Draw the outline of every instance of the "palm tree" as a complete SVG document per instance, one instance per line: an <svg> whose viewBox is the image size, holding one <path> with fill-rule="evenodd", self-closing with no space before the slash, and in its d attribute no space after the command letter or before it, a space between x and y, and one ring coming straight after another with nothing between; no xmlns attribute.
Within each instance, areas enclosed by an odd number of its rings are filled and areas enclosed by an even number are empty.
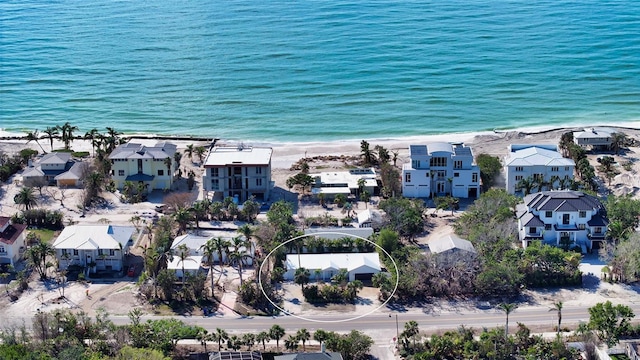
<svg viewBox="0 0 640 360"><path fill-rule="evenodd" d="M18 205L23 206L25 210L29 210L33 207L37 206L37 201L32 187L23 187L18 194L16 194L14 198L14 202Z"/></svg>
<svg viewBox="0 0 640 360"><path fill-rule="evenodd" d="M363 159L365 165L373 165L375 161L375 156L373 152L370 148L370 146L368 142L362 139L361 144L361 155Z"/></svg>
<svg viewBox="0 0 640 360"><path fill-rule="evenodd" d="M186 153L191 161L192 161L194 152L194 145L192 144L188 144L190 145L187 145L185 151L185 155Z"/></svg>
<svg viewBox="0 0 640 360"><path fill-rule="evenodd" d="M175 163L177 168L181 167L180 166L181 161L182 157L182 153L181 153L177 151L174 154L174 163Z"/></svg>
<svg viewBox="0 0 640 360"><path fill-rule="evenodd" d="M170 178L169 184L169 188L171 185L171 180L173 179L172 166L172 160L169 156L164 159L164 163L167 168L167 174Z"/></svg>
<svg viewBox="0 0 640 360"><path fill-rule="evenodd" d="M98 129L94 128L89 131L87 131L84 135L84 139L90 141L92 146L93 157L95 157L95 154L96 144L95 140L99 134L99 133Z"/></svg>
<svg viewBox="0 0 640 360"><path fill-rule="evenodd" d="M181 244L176 248L177 252L177 255L180 260L182 268L182 288L184 292L184 290L186 277L185 270L185 262L189 256L189 249L186 244Z"/></svg>
<svg viewBox="0 0 640 360"><path fill-rule="evenodd" d="M417 322L413 320L412 320L404 324L404 330L401 335L401 337L403 337L407 339L412 339L413 341L413 348L415 348L416 340L417 336L419 333L419 326Z"/></svg>
<svg viewBox="0 0 640 360"><path fill-rule="evenodd" d="M173 216L175 220L179 226L178 233L180 234L184 233L189 225L193 219L193 216L190 209L184 207L180 207L174 212Z"/></svg>
<svg viewBox="0 0 640 360"><path fill-rule="evenodd" d="M508 336L508 332L509 314L515 310L518 306L517 304L513 303L501 303L498 307L500 308L499 309L505 312L506 316L505 337L506 339Z"/></svg>
<svg viewBox="0 0 640 360"><path fill-rule="evenodd" d="M606 234L608 238L614 240L614 243L617 244L621 241L626 239L629 234L629 228L625 228L623 224L620 220L614 220L609 223Z"/></svg>
<svg viewBox="0 0 640 360"><path fill-rule="evenodd" d="M40 137L39 134L38 130L37 129L32 132L28 132L26 138L28 143L31 141L35 141L36 143L41 149L44 154L46 154L46 152L42 146L39 142Z"/></svg>
<svg viewBox="0 0 640 360"><path fill-rule="evenodd" d="M626 134L618 132L616 132L612 134L611 143L611 148L615 153L617 155L619 154L620 150L626 141Z"/></svg>
<svg viewBox="0 0 640 360"><path fill-rule="evenodd" d="M256 335L252 333L244 333L242 337L242 341L247 347L249 352L250 350L251 352L252 347L256 342Z"/></svg>
<svg viewBox="0 0 640 360"><path fill-rule="evenodd" d="M218 280L219 281L223 273L223 269L222 267L224 263L223 258L223 252L228 255L229 251L228 249L230 244L229 241L221 237L217 237L217 238L212 239L214 246L218 253L219 257L220 274Z"/></svg>
<svg viewBox="0 0 640 360"><path fill-rule="evenodd" d="M201 165L202 165L203 160L206 149L204 146L199 146L194 149L194 151L198 158Z"/></svg>
<svg viewBox="0 0 640 360"><path fill-rule="evenodd" d="M319 342L321 347L322 347L322 343L328 339L329 337L329 333L326 331L322 329L319 329L314 332L313 339Z"/></svg>
<svg viewBox="0 0 640 360"><path fill-rule="evenodd" d="M306 351L306 346L305 348L306 341L310 340L311 336L307 329L305 328L303 328L298 330L296 336L302 343L303 347L303 351Z"/></svg>
<svg viewBox="0 0 640 360"><path fill-rule="evenodd" d="M548 311L553 311L557 312L558 318L557 332L558 336L560 335L561 327L562 315L563 303L562 301L558 301L553 303L553 307Z"/></svg>
<svg viewBox="0 0 640 360"><path fill-rule="evenodd" d="M275 324L270 328L269 333L269 335L271 339L276 341L277 347L278 352L279 350L279 340L284 336L285 332L284 328L276 324Z"/></svg>
<svg viewBox="0 0 640 360"><path fill-rule="evenodd" d="M263 347L263 350L266 350L266 341L270 339L270 337L269 333L265 331L261 331L261 332L257 334L256 339L257 342L262 343Z"/></svg>
<svg viewBox="0 0 640 360"><path fill-rule="evenodd" d="M222 342L227 340L229 337L228 333L223 329L217 327L214 333L212 333L213 340L218 342L218 350L221 350L221 344Z"/></svg>
<svg viewBox="0 0 640 360"><path fill-rule="evenodd" d="M42 132L46 134L50 142L51 151L53 151L53 142L54 138L56 138L59 133L57 127L48 127Z"/></svg>
<svg viewBox="0 0 640 360"><path fill-rule="evenodd" d="M55 250L53 248L50 243L39 241L37 244L29 248L26 253L29 260L33 265L38 273L40 277L40 279L45 280L47 277L47 268L51 265L47 261L47 257L55 254Z"/></svg>
<svg viewBox="0 0 640 360"><path fill-rule="evenodd" d="M523 191L523 195L525 196L531 193L531 191L536 185L532 177L522 178L516 185L516 189L518 190L522 190Z"/></svg>
<svg viewBox="0 0 640 360"><path fill-rule="evenodd" d="M207 264L209 267L209 271L211 279L211 297L214 298L214 276L213 271L214 255L217 251L213 238L209 238L200 248L203 252L203 253L207 258Z"/></svg>
<svg viewBox="0 0 640 360"><path fill-rule="evenodd" d="M61 133L61 140L63 141L65 149L69 150L70 148L70 144L73 140L73 132L78 130L78 126L73 126L68 122L67 122L63 125L58 127Z"/></svg>
<svg viewBox="0 0 640 360"><path fill-rule="evenodd" d="M298 338L292 335L289 335L287 339L285 339L285 348L291 351L293 351L297 349L299 340L298 339Z"/></svg>

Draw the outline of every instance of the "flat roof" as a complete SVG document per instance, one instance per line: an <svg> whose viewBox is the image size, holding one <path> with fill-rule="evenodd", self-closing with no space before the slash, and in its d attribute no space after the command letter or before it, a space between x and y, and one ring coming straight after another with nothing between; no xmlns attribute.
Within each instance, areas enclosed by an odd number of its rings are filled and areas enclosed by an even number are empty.
<svg viewBox="0 0 640 360"><path fill-rule="evenodd" d="M227 146L222 146L218 147L214 147L209 153L204 163L204 167L211 167L235 165L269 165L271 162L271 158L273 149L269 147L253 147L237 146L233 147Z"/></svg>

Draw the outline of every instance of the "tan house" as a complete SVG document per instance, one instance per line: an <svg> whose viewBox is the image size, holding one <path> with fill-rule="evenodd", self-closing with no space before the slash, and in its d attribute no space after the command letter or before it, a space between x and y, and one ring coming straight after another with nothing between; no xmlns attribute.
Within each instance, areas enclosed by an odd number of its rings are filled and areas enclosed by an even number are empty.
<svg viewBox="0 0 640 360"><path fill-rule="evenodd" d="M81 161L77 161L73 159L70 153L56 152L52 152L41 157L36 163L31 165L24 170L22 174L22 178L24 186L54 185L61 187L81 187L83 178L87 165Z"/></svg>
<svg viewBox="0 0 640 360"><path fill-rule="evenodd" d="M10 265L15 266L15 263L21 259L25 249L26 229L27 226L23 224L12 224L11 219L8 217L0 216L0 265Z"/></svg>
<svg viewBox="0 0 640 360"><path fill-rule="evenodd" d="M112 171L111 175L116 187L121 190L123 189L125 182L132 182L136 184L143 184L147 193L155 189L165 190L170 189L173 183L173 176L178 167L174 160L174 155L177 149L176 145L168 142L160 142L153 146L147 146L136 143L129 143L120 145L110 154L109 159L112 165Z"/></svg>

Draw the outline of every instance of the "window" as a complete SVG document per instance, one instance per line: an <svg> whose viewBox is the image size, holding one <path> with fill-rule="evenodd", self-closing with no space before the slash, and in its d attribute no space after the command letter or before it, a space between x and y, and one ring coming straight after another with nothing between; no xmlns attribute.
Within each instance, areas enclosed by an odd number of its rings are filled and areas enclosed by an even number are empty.
<svg viewBox="0 0 640 360"><path fill-rule="evenodd" d="M211 171L211 176L214 177L219 177L219 168L212 168Z"/></svg>
<svg viewBox="0 0 640 360"><path fill-rule="evenodd" d="M412 168L414 168L415 169L420 168L420 160L412 160Z"/></svg>
<svg viewBox="0 0 640 360"><path fill-rule="evenodd" d="M565 166L564 170L567 171L571 170L570 169L570 167L569 166Z"/></svg>
<svg viewBox="0 0 640 360"><path fill-rule="evenodd" d="M552 211L545 211L545 217L550 218L552 217Z"/></svg>
<svg viewBox="0 0 640 360"><path fill-rule="evenodd" d="M430 173L428 172L425 173L425 174L428 179L430 177Z"/></svg>
<svg viewBox="0 0 640 360"><path fill-rule="evenodd" d="M256 174L262 174L262 167L256 167Z"/></svg>
<svg viewBox="0 0 640 360"><path fill-rule="evenodd" d="M594 229L594 233L597 234L602 234L602 227L595 227Z"/></svg>
<svg viewBox="0 0 640 360"><path fill-rule="evenodd" d="M461 169L462 167L462 162L461 160L457 160L455 161L454 162L454 169Z"/></svg>
<svg viewBox="0 0 640 360"><path fill-rule="evenodd" d="M533 177L534 181L541 182L544 180L544 174L539 174L539 173L537 174L533 174Z"/></svg>
<svg viewBox="0 0 640 360"><path fill-rule="evenodd" d="M585 224L578 224L578 229L583 230L585 229Z"/></svg>
<svg viewBox="0 0 640 360"><path fill-rule="evenodd" d="M158 176L164 176L164 170L158 170Z"/></svg>
<svg viewBox="0 0 640 360"><path fill-rule="evenodd" d="M256 181L256 185L257 187L261 187L262 185L262 180L261 178L257 178Z"/></svg>
<svg viewBox="0 0 640 360"><path fill-rule="evenodd" d="M433 167L443 167L447 166L447 158L445 157L432 157L430 161L430 166Z"/></svg>
<svg viewBox="0 0 640 360"><path fill-rule="evenodd" d="M552 225L550 224L545 224L545 230L550 230L552 229Z"/></svg>
<svg viewBox="0 0 640 360"><path fill-rule="evenodd" d="M529 229L529 233L532 234L536 234L537 232L537 228L535 227L530 227Z"/></svg>
<svg viewBox="0 0 640 360"><path fill-rule="evenodd" d="M524 171L524 168L521 166L517 166L516 168L515 166L515 171L520 172Z"/></svg>
<svg viewBox="0 0 640 360"><path fill-rule="evenodd" d="M103 255L103 250L102 249L98 249L98 253L99 257L101 255Z"/></svg>
<svg viewBox="0 0 640 360"><path fill-rule="evenodd" d="M557 172L559 171L559 167L551 167L551 171L553 172Z"/></svg>
<svg viewBox="0 0 640 360"><path fill-rule="evenodd" d="M474 173L476 172L472 173L472 181L473 183L477 183L478 181L478 173Z"/></svg>
<svg viewBox="0 0 640 360"><path fill-rule="evenodd" d="M459 172L454 172L454 177L459 177Z"/></svg>
<svg viewBox="0 0 640 360"><path fill-rule="evenodd" d="M125 176L125 170L118 170L118 176Z"/></svg>
<svg viewBox="0 0 640 360"><path fill-rule="evenodd" d="M211 188L212 190L216 190L219 189L219 179L212 179L211 182Z"/></svg>
<svg viewBox="0 0 640 360"><path fill-rule="evenodd" d="M6 251L4 247L5 246L1 246L0 244L0 253L4 253L2 254L6 253Z"/></svg>
<svg viewBox="0 0 640 360"><path fill-rule="evenodd" d="M68 250L66 249L62 249L62 255L63 257L68 255Z"/></svg>
<svg viewBox="0 0 640 360"><path fill-rule="evenodd" d="M115 256L115 251L114 249L110 249L109 252L109 256Z"/></svg>
<svg viewBox="0 0 640 360"><path fill-rule="evenodd" d="M562 223L564 225L568 225L570 220L570 215L568 214L563 214L563 218Z"/></svg>
<svg viewBox="0 0 640 360"><path fill-rule="evenodd" d="M411 181L411 173L406 173L405 176L405 181L406 183L410 183Z"/></svg>
<svg viewBox="0 0 640 360"><path fill-rule="evenodd" d="M515 177L515 181L518 182L522 180L523 178L523 176L521 175L516 175Z"/></svg>
<svg viewBox="0 0 640 360"><path fill-rule="evenodd" d="M579 217L581 218L585 218L586 216L586 211L579 211Z"/></svg>
<svg viewBox="0 0 640 360"><path fill-rule="evenodd" d="M79 254L79 251L76 249L73 250L73 255L76 256L80 255Z"/></svg>

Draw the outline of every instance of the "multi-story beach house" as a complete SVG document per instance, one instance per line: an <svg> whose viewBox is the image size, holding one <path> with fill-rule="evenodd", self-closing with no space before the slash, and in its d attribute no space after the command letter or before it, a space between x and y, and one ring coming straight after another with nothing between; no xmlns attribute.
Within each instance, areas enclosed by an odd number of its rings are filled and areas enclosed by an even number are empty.
<svg viewBox="0 0 640 360"><path fill-rule="evenodd" d="M234 198L239 204L254 196L257 201L263 201L268 199L273 185L271 179L271 165L272 147L252 147L240 145L235 147L227 146L218 146L211 149L204 163L205 173L203 179L203 187L206 192L213 192L212 199L218 201L228 197Z"/></svg>
<svg viewBox="0 0 640 360"><path fill-rule="evenodd" d="M314 178L315 182L312 187L312 194L317 195L324 194L330 197L340 194L348 195L357 195L360 190L369 192L372 196L376 192L377 186L377 176L374 168L359 168L346 171L339 171L323 172L309 175Z"/></svg>
<svg viewBox="0 0 640 360"><path fill-rule="evenodd" d="M160 142L153 146L147 146L140 144L130 142L119 146L110 154L109 158L112 165L111 175L116 187L121 190L126 182L140 183L144 184L145 192L149 192L156 189L165 190L170 189L173 183L173 176L179 165L175 163L174 158L177 149L176 145L168 142Z"/></svg>
<svg viewBox="0 0 640 360"><path fill-rule="evenodd" d="M615 132L614 130L606 128L586 128L581 131L573 132L574 143L586 149L597 150L609 150L613 143L613 135Z"/></svg>
<svg viewBox="0 0 640 360"><path fill-rule="evenodd" d="M411 198L429 198L427 197L449 195L460 198L477 198L480 193L480 171L474 160L471 148L461 143L450 143L439 142L426 145L409 145L410 162L403 164L402 175L402 184L403 196Z"/></svg>
<svg viewBox="0 0 640 360"><path fill-rule="evenodd" d="M557 150L556 145L509 145L509 152L504 161L504 168L506 180L506 189L508 193L513 194L521 192L531 192L521 188L523 178L528 181L532 189L537 191L564 188L568 183L567 181L574 178L575 163L572 159L564 158Z"/></svg>
<svg viewBox="0 0 640 360"><path fill-rule="evenodd" d="M8 265L15 266L15 263L22 258L25 248L26 231L27 225L21 224L12 224L10 217L0 216L0 265Z"/></svg>
<svg viewBox="0 0 640 360"><path fill-rule="evenodd" d="M524 203L517 206L518 229L519 238L524 248L537 241L550 245L561 246L567 248L580 247L584 253L601 248L603 243L606 239L606 234L608 223L603 205L596 197L576 191L561 190L563 191L547 191L531 194L524 197Z"/></svg>

